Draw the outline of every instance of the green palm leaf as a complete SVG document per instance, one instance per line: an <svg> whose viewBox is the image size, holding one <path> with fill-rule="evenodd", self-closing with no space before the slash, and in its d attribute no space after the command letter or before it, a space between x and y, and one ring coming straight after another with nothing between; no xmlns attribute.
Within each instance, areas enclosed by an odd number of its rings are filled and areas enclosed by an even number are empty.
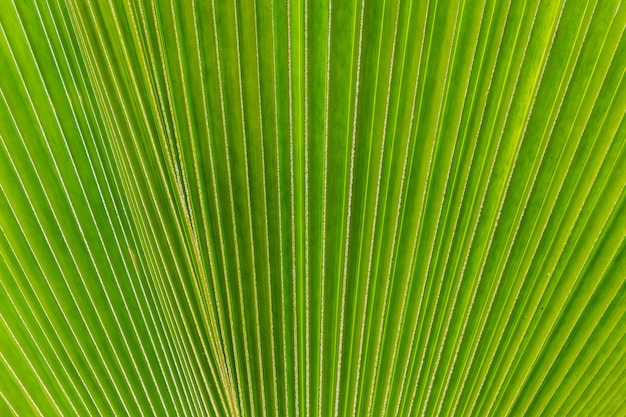
<svg viewBox="0 0 626 417"><path fill-rule="evenodd" d="M626 416L626 87L626 10L619 1L454 1L374 0L360 1L184 0L5 0L0 17L0 415L293 416L467 415Z"/></svg>

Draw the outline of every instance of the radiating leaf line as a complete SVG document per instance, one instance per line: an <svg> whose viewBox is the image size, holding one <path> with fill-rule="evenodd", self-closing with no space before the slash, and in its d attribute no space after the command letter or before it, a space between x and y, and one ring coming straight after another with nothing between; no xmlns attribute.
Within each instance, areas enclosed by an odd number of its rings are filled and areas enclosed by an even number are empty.
<svg viewBox="0 0 626 417"><path fill-rule="evenodd" d="M133 323L131 323L133 330L139 341L139 345L144 358L147 362L147 356L141 340L138 335L137 329ZM116 285L118 289L122 295L122 299L125 308L127 312L129 312L128 305L119 285L116 279ZM149 369L152 381L155 381L155 377L153 373L151 368ZM116 235L114 235L115 236L119 251L122 252L122 250ZM108 220L112 227L110 216L105 205L105 210L107 213ZM93 166L90 159L90 166L92 174L95 178L95 174L93 170ZM112 267L111 260L105 248L105 253L109 262ZM37 7L37 12L40 21L43 26L43 22L41 19L41 15ZM75 115L73 111L72 112L74 120L78 128L78 123ZM101 235L99 235L100 241L104 247L104 243ZM161 405L166 409L166 407L161 398ZM128 273L128 269L125 263L124 265L127 273ZM98 190L101 196L102 192L98 186ZM67 56L64 52L64 57L66 57L66 64L67 62ZM159 397L162 397L162 395L159 390ZM55 62L58 71L58 65L55 60ZM46 37L50 46L49 40L46 35ZM64 85L64 89L66 89L65 84ZM65 90L67 95L67 90ZM55 28L56 31L56 25ZM58 30L57 33L58 36ZM157 387L158 390L158 384Z"/></svg>
<svg viewBox="0 0 626 417"><path fill-rule="evenodd" d="M187 395L187 392L184 392L185 396L187 399L188 402L189 400L189 399ZM177 372L180 372L180 369L179 371L177 366ZM119 132L119 125L117 128ZM168 347L170 342L168 340ZM154 299L153 293L152 296ZM106 120L106 116L105 114L105 118ZM179 349L179 347L176 348ZM145 238L144 241L145 243ZM80 40L80 37L79 38ZM193 385L192 386L193 388Z"/></svg>
<svg viewBox="0 0 626 417"><path fill-rule="evenodd" d="M5 301L0 310L0 363L7 377L0 380L0 414L15 415L415 415L622 415L624 353L625 183L624 12L620 1L581 3L562 1L415 2L411 0L340 2L245 0L200 2L113 0L92 1L14 0L0 14L0 143L0 287Z"/></svg>
<svg viewBox="0 0 626 417"><path fill-rule="evenodd" d="M394 218L394 225L392 234L391 257L397 258L397 252L398 230L401 229L400 223L403 222L406 203L405 185L409 152L411 148L409 140L407 141L404 154L402 165L399 196L396 211ZM407 276L400 310L402 318L395 332L391 363L392 369L385 384L385 395L383 401L383 414L387 415L387 410L390 393L391 380L395 372L395 368L398 364L397 359L400 335L405 317L407 296L411 281ZM409 126L409 132L412 132L412 127L414 111L419 83L417 79L415 81L415 90L412 96L411 120ZM397 269L397 264L390 261L386 276L390 278L395 275ZM405 34L404 45L402 57L403 63L407 52L407 48L409 31L407 30ZM394 120L391 136L395 136L397 129L398 120L397 116ZM413 2L410 2L409 11L408 15L410 16L413 8ZM404 69L406 65L402 65L401 80L405 75ZM419 76L419 64L421 64L421 56L420 54L417 74ZM416 242L411 251L413 255ZM406 373L403 376L402 384L404 385L404 380ZM422 36L422 43L425 36L425 32ZM423 50L423 42L420 49Z"/></svg>
<svg viewBox="0 0 626 417"><path fill-rule="evenodd" d="M0 89L0 95L2 95L3 100L9 111L12 121L16 128L16 130L21 141L28 156L29 161L32 167L34 168L37 178L39 184L42 188L47 203L51 210L57 227L61 232L62 238L65 244L66 248L70 249L68 244L67 239L60 225L57 215L54 210L51 201L42 184L40 175L37 170L29 151L25 144L24 139L18 126L14 118L2 89ZM27 197L31 209L35 215L37 222L42 230L44 230L34 208L32 202L31 202L25 187L21 179L18 174L19 182ZM6 152L14 172L18 173L19 172L16 167L14 162L3 138L0 135L0 141L1 141ZM54 254L53 248L48 239L46 237L46 241L50 251ZM63 271L63 269L60 265L58 259L54 256L56 264L60 271ZM98 355L103 364L104 364L103 356L99 349L97 349ZM0 24L0 32L1 30L6 41L6 32L4 31L4 27ZM69 253L73 260L76 266L75 254L70 250ZM13 208L9 202L9 206L13 214L17 221L18 217L14 215L16 214ZM83 278L82 273L79 269L78 272L84 287L84 276ZM91 332L87 326L87 328L90 336L91 341L95 343L93 336ZM82 313L79 308L79 310L82 321L86 326L86 322ZM41 123L37 117L39 129L43 130ZM109 378L112 378L109 370L105 365ZM72 298L76 306L76 297L72 294ZM97 316L101 325L102 320L98 314ZM111 344L110 338L107 334L107 341ZM67 189L65 192L65 198L68 199ZM87 290L88 297L93 300L89 292ZM6 194L2 186L2 192L6 197ZM57 168L57 175L59 175L58 166ZM117 360L119 366L119 357ZM65 279L66 284L68 279ZM14 55L11 56L15 59ZM75 218L75 211L74 216Z"/></svg>
<svg viewBox="0 0 626 417"><path fill-rule="evenodd" d="M374 209L372 218L372 237L366 257L367 261L367 268L365 276L365 284L362 319L359 327L358 340L358 350L356 362L355 390L351 412L353 416L358 412L359 398L361 378L361 374L366 327L366 322L369 316L367 311L368 307L370 284L374 278L371 273L373 242L376 230L379 188L382 162L384 158L384 143L385 137L383 133L381 140L381 154L378 175L376 193L374 201ZM381 55L382 36L384 28L385 20L383 16L383 20L377 39L376 67L373 78L374 102L376 103ZM357 259L357 269L354 276L360 277L361 256L363 252L362 246L366 243L364 239L361 239L359 247L359 256ZM371 121L368 130L368 138L370 142L373 140L374 122L375 118L370 114ZM367 167L367 171L371 172L372 148L375 145L371 143L368 152ZM381 6L383 10L383 14L387 13L386 1L383 0ZM365 188L368 188L369 176L365 179ZM365 221L360 226L361 230L365 229ZM376 104L373 105L372 113L376 111ZM355 113L357 108L355 104Z"/></svg>
<svg viewBox="0 0 626 417"><path fill-rule="evenodd" d="M328 163L329 131L329 113L331 53L332 17L332 10L333 0L328 0L328 31L326 47L326 63L324 91L324 129L323 172L322 218L321 225L322 229L321 246L320 287L320 312L319 316L320 330L319 366L318 393L318 417L322 417L323 409L324 366L325 324L325 296L326 292L325 283L327 270L326 269L326 254L327 214L328 204L327 200L328 180L328 171L329 167Z"/></svg>
<svg viewBox="0 0 626 417"><path fill-rule="evenodd" d="M544 225L544 227L545 227L545 226Z"/></svg>
<svg viewBox="0 0 626 417"><path fill-rule="evenodd" d="M6 359L2 352L0 352L0 358L17 384L19 385L20 389L29 401L31 407L33 412L34 410L39 416L43 416L43 414L37 405L29 394L27 390L24 386L18 375L15 372ZM10 408L13 410L10 402L6 401Z"/></svg>
<svg viewBox="0 0 626 417"><path fill-rule="evenodd" d="M47 278L43 273L43 269L35 252L29 244L28 245L31 253L35 259L39 270L42 271L42 275L46 278L46 283L61 311L62 311L62 305L59 301ZM107 373L107 376L112 379L111 374L106 364L102 359L102 355L96 344L97 354ZM17 224L20 230L23 231L22 226L15 214L13 208L10 203L8 205ZM58 262L50 244L47 238L45 238L52 253L56 263L60 271L63 271ZM78 339L76 339L77 345L85 357L88 357L85 352L84 348ZM30 206L40 227L41 227L41 223L31 203ZM82 324L87 325L81 310L77 309L81 318ZM93 336L88 327L87 329L91 342L95 345ZM63 313L64 321L73 329L65 313ZM0 190L6 199L6 193L3 187L0 184ZM90 363L89 367L93 375L97 375ZM100 384L100 379L96 377L96 380L103 392L105 391ZM77 305L74 295L70 291L74 305ZM0 139L1 140L6 151L6 146L4 141L0 135ZM111 408L112 406L107 395L106 398ZM4 230L2 229L3 236L6 236ZM77 333L72 332L74 336ZM14 169L14 165L12 164Z"/></svg>
<svg viewBox="0 0 626 417"><path fill-rule="evenodd" d="M104 205L105 210L107 215L107 219L111 228L114 228L112 224L111 216L106 205ZM120 253L123 251L122 246L119 241L117 236L114 232L114 238L116 239L116 243ZM139 302L138 303L140 306L140 312L142 316L143 321L146 322L145 315L143 308ZM111 188L109 182L105 179L105 183L110 196L112 196ZM155 349L155 344L151 332L149 336L152 349ZM136 300L139 301L136 290L131 280L131 285L133 289L133 293ZM86 116L85 108L84 108L82 100L79 101L82 113ZM59 38L59 33L56 24L53 18L53 22L57 36ZM97 159L100 164L99 166L101 170L104 170L101 159L97 157ZM162 372L163 370L163 366L161 362L159 357L157 357L158 363ZM128 267L126 261L124 257L122 257L126 271L128 272ZM92 174L95 178L95 173L90 160L90 166ZM70 64L67 60L67 54L64 54L66 64L69 68ZM77 83L71 71L70 75L74 84ZM95 184L98 188L100 195L103 195L98 183ZM117 218L119 218L119 214L115 205L114 207ZM124 235L124 240L127 241L127 238L125 233L122 228L122 232ZM155 323L154 319L150 311L152 323ZM93 138L93 133L89 127L90 135ZM168 390L170 390L170 396L171 394L171 389L168 382ZM143 352L144 358L146 358L145 350ZM151 376L154 382L154 375ZM135 328L135 332L137 335L137 331ZM145 299L145 292L143 295ZM127 306L126 308L127 312L128 310ZM151 368L149 372L152 372ZM164 409L165 407L164 403L163 405ZM178 393L178 394L180 398L180 394ZM168 365L169 368L169 362Z"/></svg>
<svg viewBox="0 0 626 417"><path fill-rule="evenodd" d="M46 393L49 399L59 414L61 414L61 411L57 403L47 388L46 384L24 350L19 341L15 336L9 325L2 314L0 314L0 319L8 332L12 340L15 344L26 362L35 375L39 383ZM49 362L42 353L42 350L29 328L27 326L26 330L30 338L33 342L37 350L42 356L43 360L65 397L75 413L78 414L78 412L74 406L68 394L60 382L59 378ZM9 297L10 302L12 307L17 311L17 309L12 299ZM6 287L2 285L3 290L6 292Z"/></svg>
<svg viewBox="0 0 626 417"><path fill-rule="evenodd" d="M521 145L521 142L517 148L513 161L512 166L507 177L506 185L501 195L506 195L508 187L510 183L512 175L514 170ZM480 277L472 294L467 314L462 329L462 334L466 333L465 332L465 328L467 324L467 318L471 313L475 298L476 292L478 288L480 281ZM479 277L483 275L484 268L486 259L485 257L489 250L493 241L494 231L490 232L490 238L484 253L481 257L483 260L480 267L479 273ZM497 227L499 218L504 202L504 198L501 198L499 207L495 221L492 227L492 231ZM540 84L544 68L545 70L545 63L547 62L547 58L543 60L544 64L542 67L542 71L539 74L539 79L535 83L536 86ZM456 304L456 300L460 286L458 286L453 299L453 305L453 310ZM495 294L499 285L499 279L495 283L495 288L492 293ZM534 104L534 98L532 104L527 111L527 115L529 114ZM448 324L444 333L444 341L447 334L447 330L450 322L448 320ZM528 116L524 119L526 119L526 123L524 127L524 132L526 128L528 120ZM557 26L561 15L560 13L558 18L555 24ZM547 50L550 51L550 45ZM562 12L563 8L561 8L561 14ZM433 382L434 380L434 374L433 376ZM524 136L524 133L521 135Z"/></svg>
<svg viewBox="0 0 626 417"><path fill-rule="evenodd" d="M181 174L187 197L187 210L184 212L187 225L192 236L192 245L198 265L203 267L199 270L200 279L203 283L204 297L200 288L195 288L200 301L209 296L208 289L207 279L202 255L200 251L198 234L193 225L196 221L193 217L193 212L191 208L190 196L191 192L183 172ZM207 303L204 310L208 310L208 317L206 317L206 312L203 311L206 324L214 333L213 337L209 339L212 343L212 350L218 354L218 367L222 380L227 380L227 376L225 368L225 360L218 347L219 343L219 337L215 328L216 321ZM187 92L187 85L185 81L185 72L180 52L178 58L179 69L183 85L183 94L185 106L185 110L189 132L193 132L190 110L189 100ZM171 3L171 11L174 24L174 29L177 49L180 50L180 42L176 20L177 20L173 3ZM196 159L195 147L192 144L192 158L194 162L194 168ZM194 170L196 174L196 180L199 181L199 175L197 169ZM178 150L182 155L182 150ZM211 337L212 332L208 333Z"/></svg>
<svg viewBox="0 0 626 417"><path fill-rule="evenodd" d="M548 272L548 275L551 276L553 275L554 271L553 269L551 272ZM542 295L545 291L545 289L543 293L542 291ZM582 209L582 208L583 207L579 208ZM623 78L623 75L622 76ZM579 212L580 214L580 211ZM578 215L577 216L578 218ZM556 265L555 266L556 268Z"/></svg>
<svg viewBox="0 0 626 417"><path fill-rule="evenodd" d="M44 333L47 344L51 346L57 361L61 364L64 374L69 380L73 390L76 392L78 397L85 409L89 409L82 395L78 394L79 390L70 375L66 366L63 365L59 354L53 345L40 320L36 316L36 321L39 329ZM7 296L14 309L19 312L15 302L10 292L4 283L0 283L4 292ZM20 294L26 301L28 308L33 311L35 310L32 305L28 300L21 285L18 282L18 287ZM53 325L48 315L46 313L46 319L53 327L56 332L59 333L59 329ZM7 241L7 237L2 227L0 231L4 240ZM80 379L79 383L86 385L82 375L78 374ZM7 265L7 269L11 269L4 255L2 258ZM87 392L90 398L91 402L95 404L93 397L90 392ZM71 365L78 369L76 364L70 357ZM31 336L34 342L38 346L38 350L42 353L35 338ZM18 263L24 274L26 273L18 259ZM26 328L31 335L30 326ZM42 304L40 299L36 296L38 302ZM57 377L57 384L61 384ZM10 272L17 276L17 274L13 271ZM75 408L73 407L74 411L78 414ZM15 258L15 253L12 254Z"/></svg>
<svg viewBox="0 0 626 417"><path fill-rule="evenodd" d="M483 324L479 333L479 337L478 341L480 341L480 335L482 335L482 332L484 328L484 321ZM474 349L472 355L472 359L470 360L473 360L476 350ZM539 161L543 160L543 153L542 156ZM492 300L489 305L489 306L491 306L493 301ZM517 228L515 233L516 234L518 229ZM519 228L519 222L517 227ZM495 293L494 291L494 297L495 295L496 291ZM545 149L544 147L544 151L545 153ZM533 183L534 185L534 181L533 179ZM468 368L465 369L469 369L469 366ZM555 124L551 125L554 126L554 125ZM477 345L478 344L474 345L477 346ZM509 253L511 252L506 252ZM493 298L491 299L493 300ZM560 106L559 107L560 109ZM471 362L470 363L471 365ZM466 374L467 376L467 373Z"/></svg>
<svg viewBox="0 0 626 417"><path fill-rule="evenodd" d="M413 135L413 129L417 130L420 109L418 108L417 118L415 111L419 88L421 87L420 76L422 70L421 66L425 49L424 44L426 38L428 17L431 9L431 2L428 0L425 7L423 30L420 42L420 52L419 56L410 114L410 120L408 130L408 134L412 139ZM407 309L405 309L408 296L413 290L412 286L415 280L411 279L413 277L415 264L419 232L422 219L423 202L425 198L425 193L426 189L424 188L421 195L420 202L420 208L417 217L417 224L413 233L412 243L410 247L410 258L409 267L406 278L407 282L404 292L401 311L402 311L402 323L406 320ZM406 190L408 190L411 184L411 177L406 179L406 172L411 173L415 156L415 144L408 140L406 148L402 171L401 188L401 196L404 191L405 178L407 183ZM409 352L413 352L415 339L417 332L419 315L423 304L421 298L424 292L424 288L422 287L418 304L418 309L415 319L415 323L411 326ZM411 360L409 355L405 364L400 385L401 392L405 392L406 388L408 372ZM404 406L404 399L401 395L394 410L394 415L398 415ZM401 223L405 221L405 209L406 205L402 206ZM396 216L401 215L398 210ZM399 326L397 333L401 332ZM419 105L421 107L421 96Z"/></svg>
<svg viewBox="0 0 626 417"><path fill-rule="evenodd" d="M117 95L121 97L120 90L119 92L119 87L115 83L116 91ZM127 112L125 112L125 116L126 120L129 120L129 117ZM111 67L110 60L106 61L109 63L109 70ZM170 243L168 246L171 251L172 247ZM180 306L178 303L178 308L180 311ZM124 107L122 104L122 108L124 109ZM144 170L145 172L145 169ZM193 349L193 346L192 347Z"/></svg>
<svg viewBox="0 0 626 417"><path fill-rule="evenodd" d="M225 323L221 313L223 309L221 301L216 289L218 287L216 265L214 249L209 234L209 221L207 218L207 209L202 186L199 164L199 157L194 146L193 151L194 170L196 178L202 217L202 225L205 232L204 238L209 249L209 262L211 275L214 281L213 286L215 292L210 300L214 300L219 319L212 318L213 321L219 323L221 329L225 329ZM227 359L228 355L225 351L225 341L221 339L220 344L222 345L220 350L223 356L223 365L229 398L230 412L235 415L239 415L239 411L236 404L232 371L232 365ZM202 62L202 53L201 53L196 10L197 5L194 0L192 9L193 13L193 19L194 37L201 82L202 96L206 98L206 94ZM202 107L204 119L204 125L208 139L212 138L208 124L208 114L206 100L202 99ZM220 237L220 245L222 248L222 254L225 251L221 229L221 221L218 226ZM212 188L216 190L216 182L214 176L214 169L212 168ZM209 152L211 163L211 168L214 166L212 153L209 145ZM207 286L205 290L208 298L210 292ZM189 128L191 131L191 120L189 120Z"/></svg>
<svg viewBox="0 0 626 417"><path fill-rule="evenodd" d="M292 305L293 335L293 349L294 353L293 357L294 385L294 413L299 416L300 410L300 365L298 355L299 350L298 337L299 331L298 327L297 286L297 262L298 260L296 248L296 214L295 191L295 165L294 150L295 146L294 117L294 91L292 48L291 1L286 1L287 17L287 46L288 100L289 140L289 158L290 202L291 243L292 267L291 271L292 287Z"/></svg>
<svg viewBox="0 0 626 417"><path fill-rule="evenodd" d="M579 272L574 280L575 284L570 289L565 297L566 300L568 300L573 289L577 287L580 276L580 270ZM524 381L528 378L530 371L534 366L537 360L537 355L531 363L531 366L527 367L527 372L523 379ZM556 315L557 319L562 316L563 306L562 304ZM616 200L611 208L610 213L614 213L615 208L619 202L619 200ZM545 339L538 350L541 352L544 348L547 339ZM590 254L589 252L584 259L583 264L584 266L588 261ZM549 331L549 335L554 331L554 327L550 326ZM603 232L606 230L606 226L610 224L610 222L605 223L605 228ZM622 186L620 193L624 190L626 186ZM514 404L512 403L508 406L510 407ZM589 293L593 294L593 291Z"/></svg>
<svg viewBox="0 0 626 417"><path fill-rule="evenodd" d="M370 255L368 262L368 268L367 277L371 276L371 259L374 243L374 238L376 234L377 215L380 191L381 175L382 175L385 152L386 139L388 135L387 130L387 124L389 113L389 106L391 98L391 89L395 60L396 44L400 11L400 2L397 3L394 22L394 33L391 48L391 55L389 73L389 78L387 82L387 93L385 101L385 109L383 119L383 125L381 149L381 155L378 170L375 203L372 226L372 235ZM374 366L374 381L371 386L368 396L369 399L366 413L371 415L374 395L379 375L378 371L379 357L383 335L383 331L387 329L380 326L379 333L377 339ZM387 311L387 297L390 285L391 275L389 269L384 276L387 280L383 298L383 312L382 321ZM380 245L376 255L377 265L380 259ZM393 238L395 243L395 237L397 224L397 220L394 226ZM384 219L386 206L382 206L382 218ZM366 293L365 308L367 308L367 297L368 291L366 288ZM389 183L385 183L386 190ZM392 148L394 144L392 136Z"/></svg>
<svg viewBox="0 0 626 417"><path fill-rule="evenodd" d="M90 258L94 263L95 271L101 286L104 288L100 271L95 264L91 249L84 237L84 233L81 226L71 199L65 187L63 187L64 192L67 200L70 204L71 211L85 243L85 247ZM47 88L45 83L43 80L39 66L35 59L35 66L40 79L41 80L47 97L50 100ZM62 129L53 105L52 107L54 117L58 127L63 136L65 136ZM25 31L23 27L22 22L14 2L12 3L17 14L20 27L26 36ZM113 316L119 329L122 330L116 313L114 309L112 309ZM3 35L7 40L7 44L15 61L15 59L12 50L5 33L4 28L2 28ZM29 97L29 100L34 109L27 87L20 73L20 77ZM138 369L134 358L130 356L134 369L138 374ZM92 296L86 285L83 284L86 290L89 299L93 302ZM114 351L114 356L119 366L121 367L120 359ZM59 178L63 178L55 162L56 172ZM147 394L144 383L142 378L139 379L142 386L143 391ZM26 40L30 54L34 57L29 41ZM107 303L111 306L111 302L105 289L105 295L107 298ZM82 193L85 198L85 192L81 182L79 181ZM93 222L93 213L88 204L90 216ZM127 349L129 349L129 347L125 337L122 337ZM123 370L122 373L127 383L128 383L128 378ZM43 128L39 121L39 126L43 135L45 135ZM150 399L148 397L149 405L154 412L154 410ZM139 405L133 391L132 395L137 405ZM106 338L110 340L110 337L105 329ZM53 153L48 144L48 150L52 156ZM107 252L107 258L110 266L110 259ZM73 164L74 172L77 173L75 165ZM101 326L102 324L102 319L98 316ZM67 142L64 141L67 150Z"/></svg>
<svg viewBox="0 0 626 417"><path fill-rule="evenodd" d="M348 258L350 243L351 215L353 190L356 136L358 109L359 88L361 69L362 43L363 35L363 21L366 1L362 0L360 8L359 29L359 33L356 72L353 118L351 132L351 143L348 186L346 223L345 234L343 271L342 276L340 318L338 348L336 364L335 391L335 397L334 416L337 417L339 410L339 399L341 383L342 356L343 352L344 322L344 315L347 284L348 264ZM354 44L351 50L354 51Z"/></svg>

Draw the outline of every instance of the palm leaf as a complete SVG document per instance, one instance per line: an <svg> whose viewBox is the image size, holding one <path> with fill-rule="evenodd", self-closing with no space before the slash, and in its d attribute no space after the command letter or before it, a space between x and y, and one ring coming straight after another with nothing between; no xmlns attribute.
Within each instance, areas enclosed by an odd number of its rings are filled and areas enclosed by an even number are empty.
<svg viewBox="0 0 626 417"><path fill-rule="evenodd" d="M369 0L355 1L187 0L5 0L0 15L0 415L148 415L152 416L539 415L625 416L626 398L626 121L626 10L619 1L457 1Z"/></svg>

